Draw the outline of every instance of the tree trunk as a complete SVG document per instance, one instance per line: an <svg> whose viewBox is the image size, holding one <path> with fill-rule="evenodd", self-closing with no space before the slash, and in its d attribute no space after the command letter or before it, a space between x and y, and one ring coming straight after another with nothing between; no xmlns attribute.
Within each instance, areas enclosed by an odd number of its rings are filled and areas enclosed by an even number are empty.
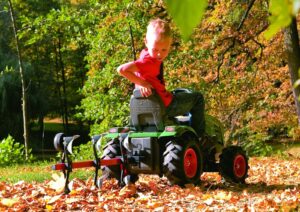
<svg viewBox="0 0 300 212"><path fill-rule="evenodd" d="M58 43L58 53L60 66L61 70L62 84L63 88L63 92L62 97L63 97L63 101L64 117L63 117L65 125L65 132L69 133L67 132L69 131L68 120L68 106L67 97L66 86L65 71L64 64L62 59L61 46L61 40L59 36Z"/></svg>
<svg viewBox="0 0 300 212"><path fill-rule="evenodd" d="M8 0L10 13L15 38L16 44L17 53L18 55L19 69L21 81L22 91L22 103L23 123L23 127L24 133L23 133L25 148L25 156L26 160L28 159L29 143L29 128L28 121L27 104L26 85L23 67L22 58L19 46L19 41L17 32L17 28L15 20L14 12L11 0Z"/></svg>
<svg viewBox="0 0 300 212"><path fill-rule="evenodd" d="M300 85L295 88L293 86L299 77L300 59L300 51L299 36L297 26L297 21L295 17L294 17L290 25L285 31L285 43L288 59L288 65L291 78L291 81L293 89L293 93L297 112L298 119L298 123L300 126L300 104L299 100L300 94Z"/></svg>
<svg viewBox="0 0 300 212"><path fill-rule="evenodd" d="M65 124L64 113L63 98L61 92L61 83L59 66L58 57L58 49L57 44L58 43L54 42L55 60L55 67L57 83L56 82L56 87L58 94L59 103L60 107L59 112L61 116L63 123L64 133L66 128Z"/></svg>

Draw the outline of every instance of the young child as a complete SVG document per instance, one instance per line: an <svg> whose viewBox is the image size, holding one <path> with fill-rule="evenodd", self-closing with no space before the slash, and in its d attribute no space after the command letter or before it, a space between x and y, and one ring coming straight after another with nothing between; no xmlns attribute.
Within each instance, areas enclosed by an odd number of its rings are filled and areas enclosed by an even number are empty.
<svg viewBox="0 0 300 212"><path fill-rule="evenodd" d="M203 134L205 129L204 110L204 99L201 93L196 92L192 93L184 93L184 92L173 94L166 90L163 75L163 60L168 56L172 42L172 36L169 24L165 21L158 18L151 21L148 26L145 40L144 40L146 47L141 53L139 59L120 65L117 69L118 73L137 85L145 98L151 95L153 89L159 95L166 108L166 115L169 117L173 117L190 112L191 114L191 122L192 126L200 138Z"/></svg>

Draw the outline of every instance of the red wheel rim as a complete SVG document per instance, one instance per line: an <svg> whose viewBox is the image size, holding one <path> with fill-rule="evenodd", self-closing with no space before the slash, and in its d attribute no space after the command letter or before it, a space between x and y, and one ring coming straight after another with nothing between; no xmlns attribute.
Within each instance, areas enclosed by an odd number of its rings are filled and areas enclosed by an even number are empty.
<svg viewBox="0 0 300 212"><path fill-rule="evenodd" d="M246 161L244 156L242 155L237 155L234 160L234 165L233 163L234 167L233 166L234 170L234 173L236 177L240 178L244 176L246 171Z"/></svg>
<svg viewBox="0 0 300 212"><path fill-rule="evenodd" d="M192 148L188 148L184 155L184 170L185 174L188 178L192 178L196 175L198 166L198 160L196 152Z"/></svg>

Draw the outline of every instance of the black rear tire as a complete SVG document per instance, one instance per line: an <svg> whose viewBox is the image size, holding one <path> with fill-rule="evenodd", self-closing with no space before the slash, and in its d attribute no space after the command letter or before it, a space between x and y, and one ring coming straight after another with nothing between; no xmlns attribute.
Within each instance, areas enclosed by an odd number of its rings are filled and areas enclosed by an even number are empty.
<svg viewBox="0 0 300 212"><path fill-rule="evenodd" d="M121 155L121 151L119 141L118 139L112 139L105 145L103 149L103 153L101 157L101 159L111 159L116 158L116 157ZM111 178L115 178L118 180L120 180L121 174L121 169L120 165L116 165L112 166L101 166L102 172L108 173L108 177Z"/></svg>
<svg viewBox="0 0 300 212"><path fill-rule="evenodd" d="M185 184L194 184L196 185L200 183L200 177L203 172L203 156L199 146L199 142L194 139L190 138L189 139L178 141L171 141L166 144L166 149L163 155L164 156L163 169L165 175L172 184L176 184L182 186Z"/></svg>
<svg viewBox="0 0 300 212"><path fill-rule="evenodd" d="M220 172L221 176L225 178L225 180L226 180L230 182L241 183L245 183L245 179L247 178L248 174L249 165L248 164L248 159L245 152L241 147L235 146L229 146L231 147L224 148L221 155L220 156Z"/></svg>

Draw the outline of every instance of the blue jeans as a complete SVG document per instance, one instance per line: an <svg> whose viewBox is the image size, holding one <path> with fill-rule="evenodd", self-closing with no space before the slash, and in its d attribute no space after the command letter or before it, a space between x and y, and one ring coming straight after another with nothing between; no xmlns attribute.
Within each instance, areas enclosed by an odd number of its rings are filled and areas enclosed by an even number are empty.
<svg viewBox="0 0 300 212"><path fill-rule="evenodd" d="M169 117L173 117L184 114L189 113L191 114L191 125L194 130L195 130L199 137L203 135L205 130L205 120L204 113L205 107L204 98L202 94L197 92L189 93L182 92L174 94L173 99L169 106L166 109L166 115Z"/></svg>

